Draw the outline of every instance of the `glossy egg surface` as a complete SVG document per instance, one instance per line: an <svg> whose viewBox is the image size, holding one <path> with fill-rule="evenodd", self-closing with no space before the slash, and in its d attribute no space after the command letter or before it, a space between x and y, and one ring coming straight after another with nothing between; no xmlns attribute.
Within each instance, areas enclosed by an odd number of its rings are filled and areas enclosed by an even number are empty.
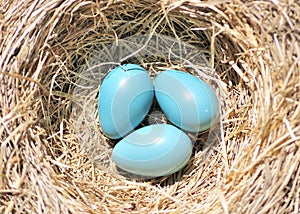
<svg viewBox="0 0 300 214"><path fill-rule="evenodd" d="M209 85L195 76L185 72L174 70L167 70L160 73L156 78L154 84L156 98L163 112L170 121L177 126L189 132L200 132L209 129L217 120L219 113L219 103L215 93Z"/></svg>
<svg viewBox="0 0 300 214"><path fill-rule="evenodd" d="M152 81L148 73L141 66L133 64L126 64L117 67L110 71L104 79L101 85L98 100L98 113L100 125L103 132L106 136L112 139L117 139L126 135L134 129L144 118L148 112L151 106L154 94Z"/></svg>
<svg viewBox="0 0 300 214"><path fill-rule="evenodd" d="M117 143L117 144L113 150L112 157L116 165L122 169L128 172L139 175L155 177L172 174L184 167L190 158L192 151L192 144L190 138L185 133L174 126L167 124L157 124L151 125L139 129L133 132Z"/></svg>

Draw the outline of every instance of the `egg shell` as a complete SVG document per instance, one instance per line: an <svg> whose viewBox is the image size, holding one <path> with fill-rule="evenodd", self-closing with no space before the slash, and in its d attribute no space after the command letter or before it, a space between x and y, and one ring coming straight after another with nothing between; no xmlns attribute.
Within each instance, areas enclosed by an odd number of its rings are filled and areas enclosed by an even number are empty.
<svg viewBox="0 0 300 214"><path fill-rule="evenodd" d="M98 100L98 115L101 128L104 134L111 139L117 139L126 135L134 129L144 118L148 112L151 106L154 94L152 81L148 73L140 66L133 64L126 64L117 67L110 71L101 84Z"/></svg>
<svg viewBox="0 0 300 214"><path fill-rule="evenodd" d="M112 157L117 166L126 171L137 175L155 177L167 175L171 174L179 170L186 165L189 160L192 153L192 144L190 138L185 133L174 126L167 124L154 124L139 129L133 132L117 143L117 144L113 150Z"/></svg>
<svg viewBox="0 0 300 214"><path fill-rule="evenodd" d="M170 121L177 126L189 132L200 132L209 129L217 120L219 113L219 103L216 95L210 86L206 83L195 76L185 72L174 70L167 70L160 73L156 78L154 84L156 98L162 110Z"/></svg>

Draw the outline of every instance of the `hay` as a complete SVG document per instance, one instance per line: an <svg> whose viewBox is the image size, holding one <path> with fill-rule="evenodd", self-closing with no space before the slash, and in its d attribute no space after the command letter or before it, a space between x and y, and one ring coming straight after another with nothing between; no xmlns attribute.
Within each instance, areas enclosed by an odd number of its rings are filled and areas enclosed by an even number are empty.
<svg viewBox="0 0 300 214"><path fill-rule="evenodd" d="M63 2L51 0L15 1L1 0L0 5L1 10L0 21L0 80L0 134L1 146L0 213L55 213L104 213L192 213L299 213L300 181L300 121L300 65L299 33L300 25L300 2L260 1L164 1L158 2L153 0L117 2L111 1L99 2L67 0ZM226 97L224 101L225 111L222 118L222 138L213 149L213 154L206 159L201 158L201 150L197 151L185 169L169 177L140 181L124 178L98 166L84 150L75 128L76 118L72 117L73 91L78 80L81 69L89 63L93 55L92 50L130 36L152 33L177 38L187 43L209 51L209 68L216 71L215 76L222 84ZM165 66L172 66L167 62L163 62Z"/></svg>

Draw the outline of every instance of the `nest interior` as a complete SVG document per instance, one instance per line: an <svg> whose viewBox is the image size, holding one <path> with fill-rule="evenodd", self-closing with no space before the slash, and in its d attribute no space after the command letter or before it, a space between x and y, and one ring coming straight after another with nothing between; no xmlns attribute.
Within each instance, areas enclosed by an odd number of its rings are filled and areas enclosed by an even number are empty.
<svg viewBox="0 0 300 214"><path fill-rule="evenodd" d="M15 1L1 0L0 5L0 80L0 132L1 148L0 213L46 212L77 213L81 212L100 213L118 213L122 212L143 213L300 213L300 160L300 107L299 103L300 69L299 31L300 27L300 6L298 1L281 2L277 1L220 1L216 0L206 1L77 1L73 0L61 1L51 0ZM81 70L95 54L92 50L131 36L153 34L173 37L209 52L209 67L215 71L214 76L220 83L225 96L224 103L225 109L221 118L221 140L212 150L212 155L203 160L200 151L196 152L186 168L171 176L141 181L121 177L97 165L84 150L76 132L76 121L72 116L73 92ZM146 68L155 71L160 67L171 67L167 60L158 62L150 57L140 62Z"/></svg>

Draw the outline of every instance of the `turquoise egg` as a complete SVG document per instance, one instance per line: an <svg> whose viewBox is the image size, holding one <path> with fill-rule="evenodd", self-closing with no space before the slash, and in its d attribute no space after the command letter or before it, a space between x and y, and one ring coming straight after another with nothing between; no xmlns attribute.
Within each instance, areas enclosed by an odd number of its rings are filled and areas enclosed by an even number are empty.
<svg viewBox="0 0 300 214"><path fill-rule="evenodd" d="M150 125L139 129L133 132L117 143L117 144L113 150L112 158L118 167L126 171L137 175L155 177L169 175L183 168L187 163L192 153L192 144L190 138L185 133L174 126L167 124L156 124L154 125Z"/></svg>
<svg viewBox="0 0 300 214"><path fill-rule="evenodd" d="M117 67L110 71L103 81L100 88L98 99L98 115L101 128L104 134L111 139L117 139L126 135L134 129L144 118L148 112L151 106L154 94L152 81L148 73L140 66L133 64L126 64Z"/></svg>
<svg viewBox="0 0 300 214"><path fill-rule="evenodd" d="M163 112L170 121L177 126L189 132L200 132L209 129L217 120L219 113L219 103L216 95L208 84L196 77L185 72L174 70L167 70L160 73L156 78L154 84L156 98Z"/></svg>

